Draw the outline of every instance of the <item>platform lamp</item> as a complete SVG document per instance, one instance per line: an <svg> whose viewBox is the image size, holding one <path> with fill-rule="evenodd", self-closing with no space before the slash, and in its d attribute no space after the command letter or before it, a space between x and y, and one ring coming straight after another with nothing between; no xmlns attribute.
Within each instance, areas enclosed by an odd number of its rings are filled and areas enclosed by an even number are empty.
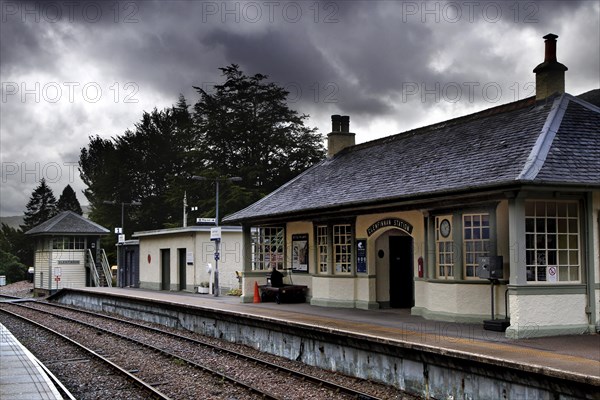
<svg viewBox="0 0 600 400"><path fill-rule="evenodd" d="M119 235L123 234L123 242L126 238L124 228L124 212L125 206L141 206L143 203L136 201L130 202L120 202L121 208L121 224L120 231ZM123 273L121 266L121 253L119 250L121 243L118 239L117 248L117 267L120 275ZM102 204L112 205L116 205L120 203L113 200L114 201L110 201L104 200ZM122 279L119 279L119 282L122 282ZM121 276L118 278L122 278Z"/></svg>
<svg viewBox="0 0 600 400"><path fill-rule="evenodd" d="M192 179L200 181L214 181L216 188L216 194L215 227L219 227L219 183L228 181L233 182L237 182L242 181L242 178L237 176L231 177L223 177L209 178L201 176L193 175ZM214 296L217 297L219 296L219 284L218 261L220 257L219 250L220 238L215 240L215 250L214 257L215 261L214 280Z"/></svg>

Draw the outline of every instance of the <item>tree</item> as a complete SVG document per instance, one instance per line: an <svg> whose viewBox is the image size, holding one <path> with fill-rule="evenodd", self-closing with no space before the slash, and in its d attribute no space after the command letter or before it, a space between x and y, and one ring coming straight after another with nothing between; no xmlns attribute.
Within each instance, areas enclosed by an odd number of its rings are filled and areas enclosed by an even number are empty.
<svg viewBox="0 0 600 400"><path fill-rule="evenodd" d="M237 65L233 64L221 69L226 82L215 86L215 92L210 94L201 88L195 87L202 97L194 106L194 116L205 151L206 168L221 175L230 176L241 176L243 180L242 186L255 192L253 201L274 190L323 158L325 154L322 136L313 129L304 126L307 116L289 108L286 102L289 92L274 83L266 83L267 75L246 76Z"/></svg>
<svg viewBox="0 0 600 400"><path fill-rule="evenodd" d="M15 256L0 249L0 275L5 275L8 284L21 281L27 279L27 267L21 263L19 261Z"/></svg>
<svg viewBox="0 0 600 400"><path fill-rule="evenodd" d="M39 185L34 190L26 206L24 218L24 224L21 228L25 232L46 221L56 215L56 200L51 188L46 183L44 178L42 178Z"/></svg>
<svg viewBox="0 0 600 400"><path fill-rule="evenodd" d="M129 236L133 231L181 226L183 197L186 192L188 204L199 207L201 213L189 215L190 223L195 217L215 215L215 193L211 178L237 176L243 177L240 184L223 184L220 188L220 212L222 216L247 206L278 187L324 157L325 153L321 136L305 125L307 115L300 115L286 104L287 91L273 83L266 82L267 75L246 76L236 64L221 69L226 82L215 87L215 94L210 94L199 88L200 100L191 108L182 95L173 107L144 113L133 129L110 139L91 137L88 146L81 150L79 165L81 177L87 188L84 192L91 205L90 219L108 227L120 226L120 212L115 212L115 204L142 202L140 207L127 207L124 216L126 232ZM191 180L195 174L209 178L205 183Z"/></svg>
<svg viewBox="0 0 600 400"><path fill-rule="evenodd" d="M2 222L0 232L0 250L12 255L16 257L19 261L28 265L32 265L33 261L33 251L27 238L22 229L16 229Z"/></svg>
<svg viewBox="0 0 600 400"><path fill-rule="evenodd" d="M56 206L57 212L68 211L72 211L80 215L84 215L80 205L75 192L69 184L64 188Z"/></svg>

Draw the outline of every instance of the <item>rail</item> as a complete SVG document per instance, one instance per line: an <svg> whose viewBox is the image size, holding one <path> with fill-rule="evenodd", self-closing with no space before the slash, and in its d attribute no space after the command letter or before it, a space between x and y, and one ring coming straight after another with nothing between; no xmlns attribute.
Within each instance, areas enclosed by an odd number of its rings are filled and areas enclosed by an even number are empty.
<svg viewBox="0 0 600 400"><path fill-rule="evenodd" d="M42 307L47 307L65 310L117 322L155 333L186 341L192 344L209 348L216 352L235 357L237 359L243 359L255 365L261 365L273 371L278 371L282 372L288 376L294 376L300 379L315 383L320 386L326 387L337 392L351 395L362 400L380 400L380 398L340 384L309 374L293 369L237 351L225 348L210 342L181 335L158 328L100 313L87 310L77 309L68 306L51 303L44 303ZM221 372L185 359L187 363L209 371L216 376L220 376L223 379L247 388L256 393L260 393L266 398L272 398L269 394L264 392L248 384L239 381ZM61 319L73 321L83 325L87 325L111 335L117 336L132 342L139 342L129 337L124 337L114 331L61 315L19 304L17 306L42 312L46 312ZM166 353L165 349L154 348L159 353ZM179 356L169 353L169 357L178 358ZM149 348L153 348L153 345L144 345Z"/></svg>
<svg viewBox="0 0 600 400"><path fill-rule="evenodd" d="M108 287L112 287L112 275L110 265L109 263L105 252L104 249L101 249L102 258L101 261L102 266L107 285Z"/></svg>
<svg viewBox="0 0 600 400"><path fill-rule="evenodd" d="M96 287L100 286L100 280L94 259L94 257L90 249L87 250L88 253L87 255L88 257L88 265L90 268L90 272L92 280L93 285Z"/></svg>
<svg viewBox="0 0 600 400"><path fill-rule="evenodd" d="M120 367L120 366L91 349L72 339L46 326L17 313L15 313L3 308L0 311L19 319L46 331L56 336L62 340L82 350L93 358L116 371L120 375L124 377L138 387L146 391L150 394L150 398L159 399L170 400L170 398L158 390L135 376L127 370Z"/></svg>

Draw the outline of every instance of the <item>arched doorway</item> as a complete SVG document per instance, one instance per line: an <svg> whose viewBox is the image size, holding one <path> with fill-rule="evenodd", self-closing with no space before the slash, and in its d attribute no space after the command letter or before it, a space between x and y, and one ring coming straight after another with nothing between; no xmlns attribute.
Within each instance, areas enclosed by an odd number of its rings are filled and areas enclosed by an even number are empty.
<svg viewBox="0 0 600 400"><path fill-rule="evenodd" d="M414 257L413 238L405 232L397 228L389 228L378 236L374 241L376 261L376 299L381 308L409 308L414 306Z"/></svg>
<svg viewBox="0 0 600 400"><path fill-rule="evenodd" d="M413 238L407 235L402 235L398 236L389 236L389 273L390 307L395 308L409 308L414 306L414 283L413 260Z"/></svg>

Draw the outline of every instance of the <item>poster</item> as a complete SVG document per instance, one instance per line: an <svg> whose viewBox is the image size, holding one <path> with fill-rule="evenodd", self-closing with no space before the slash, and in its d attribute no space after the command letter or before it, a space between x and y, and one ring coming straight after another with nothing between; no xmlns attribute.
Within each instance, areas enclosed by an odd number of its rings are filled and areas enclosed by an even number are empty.
<svg viewBox="0 0 600 400"><path fill-rule="evenodd" d="M292 237L292 272L301 272L308 273L308 234L293 234Z"/></svg>
<svg viewBox="0 0 600 400"><path fill-rule="evenodd" d="M367 266L366 243L366 239L356 239L357 247L356 255L357 265L357 273L367 273Z"/></svg>

